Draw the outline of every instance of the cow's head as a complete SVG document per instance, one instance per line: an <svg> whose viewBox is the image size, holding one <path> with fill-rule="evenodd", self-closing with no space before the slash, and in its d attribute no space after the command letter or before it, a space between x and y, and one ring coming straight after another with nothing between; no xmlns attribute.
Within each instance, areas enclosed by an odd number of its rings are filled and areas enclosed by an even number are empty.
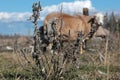
<svg viewBox="0 0 120 80"><path fill-rule="evenodd" d="M94 14L96 15L94 16L96 21L98 25L103 25L104 23L105 16L103 14L99 13L96 13L98 14Z"/></svg>
<svg viewBox="0 0 120 80"><path fill-rule="evenodd" d="M105 17L102 13L97 13L95 14L94 14L89 22L91 22L91 24L96 24L102 26L104 25L104 21Z"/></svg>

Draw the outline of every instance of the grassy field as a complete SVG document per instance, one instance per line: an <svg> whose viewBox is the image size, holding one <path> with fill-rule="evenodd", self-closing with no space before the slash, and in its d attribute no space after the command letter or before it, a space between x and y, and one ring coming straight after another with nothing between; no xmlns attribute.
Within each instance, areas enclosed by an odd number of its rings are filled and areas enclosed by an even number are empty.
<svg viewBox="0 0 120 80"><path fill-rule="evenodd" d="M109 66L109 70L107 66L108 65L104 65L104 62L100 62L100 60L98 58L98 54L94 53L86 52L84 53L86 54L80 55L79 60L79 68L75 68L73 65L69 65L69 70L68 70L62 75L61 80L107 80L108 75L109 76L109 80L120 80L120 52L118 51L117 51L113 53L110 53ZM42 80L42 79L38 74L37 68L34 61L33 60L31 55L29 54L27 54L27 59L31 62L29 63L27 62L22 55L18 54L16 54L9 52L1 52L0 55L0 80ZM107 71L109 71L109 74L107 74Z"/></svg>
<svg viewBox="0 0 120 80"><path fill-rule="evenodd" d="M33 76L31 75L31 71L28 71L32 69L30 68L33 67L29 65L25 60L25 59L17 54L15 54L7 52L2 52L4 53L0 53L0 79L5 80L16 80L14 79L19 80L19 78L23 80L24 79L29 79L29 77Z"/></svg>

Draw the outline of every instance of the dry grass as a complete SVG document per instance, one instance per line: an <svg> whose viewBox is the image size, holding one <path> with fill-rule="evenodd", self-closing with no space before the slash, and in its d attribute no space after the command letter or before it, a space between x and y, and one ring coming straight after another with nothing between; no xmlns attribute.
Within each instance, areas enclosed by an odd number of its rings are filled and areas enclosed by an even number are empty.
<svg viewBox="0 0 120 80"><path fill-rule="evenodd" d="M2 52L4 53L0 53L0 79L3 80L24 80L22 79L26 80L31 79L29 80L38 79L42 79L38 76L37 69L37 68L34 61L33 60L30 54L27 55L27 57L30 62L31 63L27 63L23 56L22 55L10 53L8 52ZM69 67L68 71L64 73L63 78L63 79L68 80L72 79L73 80L79 79L84 80L88 80L86 79L93 80L102 80L106 79L107 69L107 67L102 64L104 63L100 63L100 62L97 57L98 57L98 54L94 53L90 53L86 52L84 53L86 54L80 55L79 60L79 68L76 68L72 66L74 65L69 65ZM115 79L119 80L120 78L120 63L119 65L120 59L119 60L120 53L118 52L114 52L114 54L112 53L110 53L110 61L109 66L110 64L109 71L109 79L111 80Z"/></svg>
<svg viewBox="0 0 120 80"><path fill-rule="evenodd" d="M30 76L30 74L31 74L29 70L31 70L32 64L33 60L32 62L32 58L29 54L28 57L31 62L31 64L28 64L23 57L22 57L17 54L15 54L7 52L2 52L4 53L0 53L0 79L4 79L7 80L11 79L12 80L19 78L21 78L22 76L23 79Z"/></svg>

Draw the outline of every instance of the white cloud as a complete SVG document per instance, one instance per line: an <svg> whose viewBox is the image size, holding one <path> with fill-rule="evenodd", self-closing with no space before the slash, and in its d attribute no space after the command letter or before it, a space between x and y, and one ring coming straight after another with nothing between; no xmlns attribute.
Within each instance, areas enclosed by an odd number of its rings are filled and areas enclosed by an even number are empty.
<svg viewBox="0 0 120 80"><path fill-rule="evenodd" d="M61 4L63 8L62 8L64 13L72 14L77 13L82 13L82 9L85 7L89 9L91 11L89 12L94 11L95 11L95 9L92 5L91 0L76 0L73 2L64 2L57 5L48 6L44 7L42 12L41 13L42 19L44 19L44 15L45 16L49 13L57 11L60 11Z"/></svg>
<svg viewBox="0 0 120 80"><path fill-rule="evenodd" d="M81 13L82 12L82 8L85 7L89 8L90 11L94 11L95 9L92 5L91 0L76 0L73 2L64 2L57 5L54 5L43 7L43 11L41 11L41 18L39 19L44 20L44 17L49 13L57 11L60 11L60 7L62 4L63 8L63 12L71 14L77 13ZM22 13L16 12L10 12L12 13L8 12L0 12L0 21L8 22L17 21L26 21L32 14L29 12L22 12L24 13L20 12Z"/></svg>
<svg viewBox="0 0 120 80"><path fill-rule="evenodd" d="M25 21L30 17L31 13L29 12L17 13L19 12L0 12L0 21L3 22L7 22L20 21Z"/></svg>
<svg viewBox="0 0 120 80"><path fill-rule="evenodd" d="M91 1L90 0L86 0L82 1L80 0L78 0L76 1L72 3L73 2L69 3L63 3L63 11L67 13L77 13L75 12L80 13L81 13L83 8L85 7L89 9L90 10L95 10L95 9L92 5ZM65 11L66 9L67 11L68 12Z"/></svg>

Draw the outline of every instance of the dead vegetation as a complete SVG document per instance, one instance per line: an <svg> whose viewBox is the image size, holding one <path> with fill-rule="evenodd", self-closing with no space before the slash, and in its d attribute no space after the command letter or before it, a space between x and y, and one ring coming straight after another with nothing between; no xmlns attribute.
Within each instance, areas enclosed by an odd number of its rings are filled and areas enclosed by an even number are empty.
<svg viewBox="0 0 120 80"><path fill-rule="evenodd" d="M100 60L100 58L99 54L95 52L85 51L84 54L77 56L79 57L77 63L78 64L72 63L69 62L72 60L67 60L63 65L62 61L63 63L63 55L61 54L54 56L55 59L58 59L59 59L59 65L50 61L53 60L54 60L53 57L51 57L52 54L48 54L46 53L45 55L41 56L44 62L42 64L41 62L42 68L42 72L39 71L41 71L40 69L33 60L31 54L26 54L28 61L24 58L22 54L18 53L15 54L7 52L0 53L0 79L5 80L13 80L17 79L18 80L22 80L37 79L44 80L45 74L48 74L46 75L48 79L48 80L52 80L50 79L57 80L55 79L62 80L85 80L89 79L90 80L94 80L98 79L101 80L106 79L107 75L107 65L103 65L105 64ZM109 56L110 56L109 61L109 80L117 79L118 80L120 79L120 70L119 59L120 53L116 51L114 53L108 52ZM63 73L59 75L59 79L57 76L58 76L56 72L54 71L58 71L62 66L63 70L62 68ZM44 75L43 72L45 71L46 71ZM46 59L47 57L48 61L46 61ZM44 57L46 56L46 58ZM54 68L53 66L54 64ZM58 67L56 66L58 65Z"/></svg>

